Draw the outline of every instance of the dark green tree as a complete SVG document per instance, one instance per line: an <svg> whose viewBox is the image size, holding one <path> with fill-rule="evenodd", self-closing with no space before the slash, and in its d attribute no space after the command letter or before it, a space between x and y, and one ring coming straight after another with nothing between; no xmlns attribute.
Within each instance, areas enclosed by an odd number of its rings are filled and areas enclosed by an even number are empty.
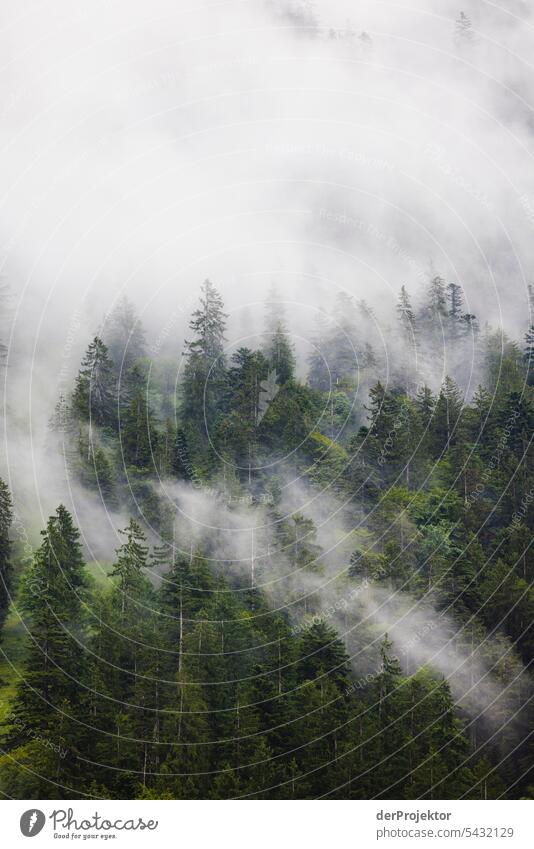
<svg viewBox="0 0 534 849"><path fill-rule="evenodd" d="M224 312L222 299L216 287L207 279L201 287L200 307L194 312L189 326L194 336L193 340L186 343L186 361L183 375L182 390L181 415L184 428L205 440L216 420L220 411L220 405L226 389L226 373L224 353L224 338L226 316Z"/></svg>
<svg viewBox="0 0 534 849"><path fill-rule="evenodd" d="M114 391L115 383L113 373L113 364L108 354L108 349L99 337L95 337L89 346L81 365L76 381L72 401L72 409L78 417L85 421L89 421L100 426L108 426L114 422Z"/></svg>

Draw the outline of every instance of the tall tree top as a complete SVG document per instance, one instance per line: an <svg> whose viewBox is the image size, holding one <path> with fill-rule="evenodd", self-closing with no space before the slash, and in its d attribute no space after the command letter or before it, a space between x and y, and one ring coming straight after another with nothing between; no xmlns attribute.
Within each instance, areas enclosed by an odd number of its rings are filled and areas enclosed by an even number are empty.
<svg viewBox="0 0 534 849"><path fill-rule="evenodd" d="M144 356L146 351L144 331L133 304L127 296L123 296L118 302L110 314L103 334L111 357L115 364L123 371L128 369L136 359Z"/></svg>
<svg viewBox="0 0 534 849"><path fill-rule="evenodd" d="M215 286L207 279L201 286L200 307L194 311L189 326L195 335L195 340L185 342L190 354L201 354L205 359L212 360L218 358L222 352L225 336L226 320L227 316L224 312L222 298Z"/></svg>

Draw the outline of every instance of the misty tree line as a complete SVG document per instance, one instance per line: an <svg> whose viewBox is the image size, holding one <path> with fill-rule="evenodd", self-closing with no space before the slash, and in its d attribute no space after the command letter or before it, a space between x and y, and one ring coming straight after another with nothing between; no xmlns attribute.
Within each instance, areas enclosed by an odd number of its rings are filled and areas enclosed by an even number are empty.
<svg viewBox="0 0 534 849"><path fill-rule="evenodd" d="M373 46L373 39L364 29L358 33L351 20L347 19L343 27L322 27L314 0L289 0L289 2L280 2L280 0L267 0L268 6L276 10L280 16L286 19L295 27L302 37L316 39L324 36L330 41L340 41L350 45L356 44L359 48L368 49ZM475 40L475 34L471 18L463 11L459 11L453 27L455 45L460 49L473 46Z"/></svg>
<svg viewBox="0 0 534 849"><path fill-rule="evenodd" d="M435 276L417 309L403 286L398 299L396 325L390 329L393 363L381 356L372 308L343 294L318 326L305 380L298 377L296 355L275 292L269 294L261 349L240 348L226 357L226 317L220 292L207 280L191 321L177 398L167 365L147 358L144 333L130 302L122 301L102 335L90 341L70 395L60 399L51 422L50 442L64 452L72 475L109 506L132 514L106 580L99 582L85 564L78 530L63 505L50 518L31 564L21 564L8 539L12 506L5 484L0 491L3 641L6 646L21 614L27 631L21 678L6 665L0 788L14 797L265 798L484 798L532 796L528 665L532 657L532 502L533 327L522 346L485 327L463 309L461 288ZM267 510L276 538L258 576L268 581L282 563L320 578L324 568L314 521L300 513L284 516L281 492L286 472L298 474L315 493L328 492L343 500L358 522L340 591L368 582L389 592L400 590L451 619L451 641L479 654L501 688L490 718L455 705L447 682L431 668L401 668L393 646L376 625L348 623L344 637L321 617L320 603L313 594L276 613L246 572L236 577L210 565L213 554L174 537L173 512L153 482L163 477L187 487L215 487L223 496L246 495L251 508ZM485 380L467 400L464 396L466 357ZM434 391L423 379L443 366L440 349L446 350L448 375ZM146 536L156 531L161 544L151 547ZM163 577L156 585L148 579L152 567ZM356 688L359 668L367 673Z"/></svg>

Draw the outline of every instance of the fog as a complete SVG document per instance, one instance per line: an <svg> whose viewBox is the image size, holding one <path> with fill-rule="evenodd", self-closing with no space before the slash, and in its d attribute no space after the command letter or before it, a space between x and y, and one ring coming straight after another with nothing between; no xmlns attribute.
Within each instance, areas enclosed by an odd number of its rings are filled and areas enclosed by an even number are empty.
<svg viewBox="0 0 534 849"><path fill-rule="evenodd" d="M8 348L5 388L5 475L14 492L16 508L33 539L60 498L72 509L93 559L111 558L125 514L111 514L72 482L47 442L46 424L59 395L70 387L86 345L124 292L134 300L146 330L149 353L175 358L177 379L188 318L205 277L220 285L229 314L229 349L245 339L251 348L262 333L262 305L268 286L276 283L301 362L312 347L314 321L341 290L372 304L385 359L395 360L395 342L388 330L398 289L405 283L416 302L423 285L436 273L464 287L465 309L519 337L525 331L534 249L534 170L532 163L534 80L532 63L533 11L526 3L509 1L504 9L481 0L392 2L333 0L315 2L150 3L4 0L2 12L0 90L1 270L12 296L3 334ZM293 575L281 557L280 573L264 578L270 531L264 511L227 505L214 495L161 482L164 494L176 506L178 535L186 550L203 544L234 581L251 571L251 546L256 545L255 585L264 586L274 607L295 608L295 623L302 620L301 600L310 595L318 612L339 598L355 519L347 526L342 505L288 482L281 502L288 512L300 511L314 519L323 551L321 575ZM447 620L412 648L412 663L429 663L449 679L459 702L478 681L478 709L485 710L498 690L485 663L448 644L452 624ZM378 637L389 631L398 652L428 619L402 595L392 600L373 587L359 596L355 610L331 617L343 635L362 620L374 623ZM462 9L473 22L467 36L455 24ZM367 674L371 664L354 659L355 670Z"/></svg>

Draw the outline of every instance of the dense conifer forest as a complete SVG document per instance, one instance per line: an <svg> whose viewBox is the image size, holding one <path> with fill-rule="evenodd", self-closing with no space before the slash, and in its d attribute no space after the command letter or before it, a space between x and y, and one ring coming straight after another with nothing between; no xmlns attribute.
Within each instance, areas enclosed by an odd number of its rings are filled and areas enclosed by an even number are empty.
<svg viewBox="0 0 534 849"><path fill-rule="evenodd" d="M0 483L1 736L0 791L13 798L266 799L485 799L533 797L532 677L534 601L532 544L534 484L534 327L524 326L524 339L514 340L465 310L461 287L436 276L414 297L403 285L386 331L389 355L383 356L372 306L342 293L321 311L305 356L291 334L291 312L274 289L268 294L260 340L254 348L230 343L222 289L204 281L183 349L169 359L153 353L133 304L125 297L91 340L69 391L59 398L48 428L47 449L63 459L70 481L122 519L116 551L97 565L89 556L83 530L68 507L58 503L33 551L13 531L13 508L8 485Z"/></svg>

